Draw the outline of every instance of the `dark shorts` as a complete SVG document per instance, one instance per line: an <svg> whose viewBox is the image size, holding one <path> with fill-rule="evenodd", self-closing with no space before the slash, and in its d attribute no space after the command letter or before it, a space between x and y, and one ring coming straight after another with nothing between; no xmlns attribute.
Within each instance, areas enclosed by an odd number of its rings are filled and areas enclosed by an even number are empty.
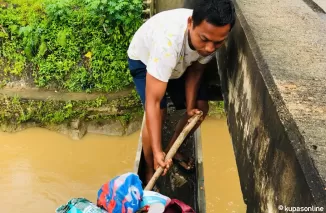
<svg viewBox="0 0 326 213"><path fill-rule="evenodd" d="M143 106L145 106L145 97L146 77L147 72L145 64L138 60L133 60L128 58L129 68L131 74L137 91L141 99ZM169 96L174 105L177 110L184 109L186 108L185 84L185 75L183 75L178 79L173 79L169 80L166 91L168 96ZM203 100L207 101L208 99L207 92L207 88L205 84L201 83L198 90L197 95L197 100ZM161 109L167 108L167 98L166 93L161 101L160 105Z"/></svg>

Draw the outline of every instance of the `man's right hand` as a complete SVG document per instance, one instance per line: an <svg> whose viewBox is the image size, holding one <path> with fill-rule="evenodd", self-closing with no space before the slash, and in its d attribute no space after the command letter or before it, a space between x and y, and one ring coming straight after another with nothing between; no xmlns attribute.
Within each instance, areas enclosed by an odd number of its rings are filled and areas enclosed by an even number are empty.
<svg viewBox="0 0 326 213"><path fill-rule="evenodd" d="M172 159L169 159L165 160L166 154L163 152L156 152L158 153L154 153L154 168L155 170L159 168L160 167L164 168L162 176L166 175L167 172L170 167L171 167L172 163Z"/></svg>

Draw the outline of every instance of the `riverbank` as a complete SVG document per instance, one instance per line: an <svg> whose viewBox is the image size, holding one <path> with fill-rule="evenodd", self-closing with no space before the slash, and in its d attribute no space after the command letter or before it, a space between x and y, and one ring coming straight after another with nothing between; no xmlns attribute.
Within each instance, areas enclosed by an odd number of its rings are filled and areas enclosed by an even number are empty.
<svg viewBox="0 0 326 213"><path fill-rule="evenodd" d="M136 93L133 89L127 89L123 91L112 93L94 93L90 94L86 93L58 93L54 91L24 90L7 90L0 90L0 130L6 132L16 132L33 127L42 127L65 134L76 140L80 139L87 133L95 133L113 136L119 136L128 135L138 130L142 120L142 110L140 101Z"/></svg>

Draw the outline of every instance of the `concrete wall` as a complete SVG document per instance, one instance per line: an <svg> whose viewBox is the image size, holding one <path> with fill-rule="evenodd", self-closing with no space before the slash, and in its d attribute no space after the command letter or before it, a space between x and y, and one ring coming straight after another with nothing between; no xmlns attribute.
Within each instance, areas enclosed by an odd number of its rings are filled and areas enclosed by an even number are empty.
<svg viewBox="0 0 326 213"><path fill-rule="evenodd" d="M288 87L294 89L304 80L308 68L303 68L301 73L300 68L292 67L294 63L286 62L280 63L290 55L295 62L300 52L289 52L290 49L281 49L287 45L287 41L295 38L289 36L290 30L298 30L292 24L280 34L271 35L272 29L281 29L283 24L271 17L264 17L264 13L272 16L276 14L266 12L264 8L272 7L256 1L245 0L241 3L236 2L237 16L238 20L227 42L218 55L219 72L226 109L229 129L232 139L243 195L248 208L247 212L281 212L278 205L301 207L309 207L314 206L323 207L326 211L326 193L325 180L323 176L325 167L317 163L323 161L324 153L321 146L319 156L309 150L309 138L304 132L314 132L316 136L322 134L326 139L325 131L318 131L322 128L326 128L318 120L323 118L312 116L305 122L316 123L316 126L306 126L303 132L300 121L291 110L296 104L301 105L288 98L280 85L274 82L285 81L292 75L297 76ZM287 14L282 14L282 7L288 8L288 5L276 5L278 15L285 18ZM315 65L315 77L319 76L321 81L326 80L317 72L321 71L316 60ZM311 53L318 54L311 48L310 51L301 53L311 58ZM260 14L261 21L250 16L255 12ZM300 48L300 41L291 42L294 48ZM323 139L316 137L314 143L321 144ZM315 105L323 104L323 99L315 100ZM283 75L275 75L275 71L283 70ZM312 91L318 85L306 84L307 87L312 87ZM265 34L270 35L270 40L263 40ZM246 20L258 20L255 25ZM269 24L259 23L264 21L270 20ZM284 67L290 68L288 72L284 72ZM277 39L281 36L287 39ZM268 54L274 56L268 59ZM256 33L259 29L261 34ZM301 13L295 10L294 13Z"/></svg>
<svg viewBox="0 0 326 213"><path fill-rule="evenodd" d="M296 159L296 155L288 139L284 128L280 121L275 107L268 92L251 51L241 26L237 23L234 31L228 42L227 49L223 49L219 57L220 71L225 99L229 130L232 137L241 184L245 202L248 206L248 212L277 212L277 206L280 204L293 204L307 206L314 202L301 168ZM301 198L294 196L299 194Z"/></svg>
<svg viewBox="0 0 326 213"><path fill-rule="evenodd" d="M177 8L183 7L184 1L185 0L156 0L155 3L156 14L157 13L163 11L172 9Z"/></svg>

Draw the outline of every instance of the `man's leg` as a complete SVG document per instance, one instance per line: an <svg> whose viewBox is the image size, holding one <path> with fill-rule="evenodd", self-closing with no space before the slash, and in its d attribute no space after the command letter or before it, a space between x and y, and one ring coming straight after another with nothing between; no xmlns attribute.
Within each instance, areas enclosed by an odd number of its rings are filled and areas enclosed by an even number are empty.
<svg viewBox="0 0 326 213"><path fill-rule="evenodd" d="M147 184L150 180L151 178L154 174L154 163L153 154L151 146L151 141L149 136L147 126L145 122L144 125L142 132L142 141L144 157L146 162L146 183L144 184ZM162 108L164 109L161 109L161 113L162 125L164 120L166 112L166 108Z"/></svg>

